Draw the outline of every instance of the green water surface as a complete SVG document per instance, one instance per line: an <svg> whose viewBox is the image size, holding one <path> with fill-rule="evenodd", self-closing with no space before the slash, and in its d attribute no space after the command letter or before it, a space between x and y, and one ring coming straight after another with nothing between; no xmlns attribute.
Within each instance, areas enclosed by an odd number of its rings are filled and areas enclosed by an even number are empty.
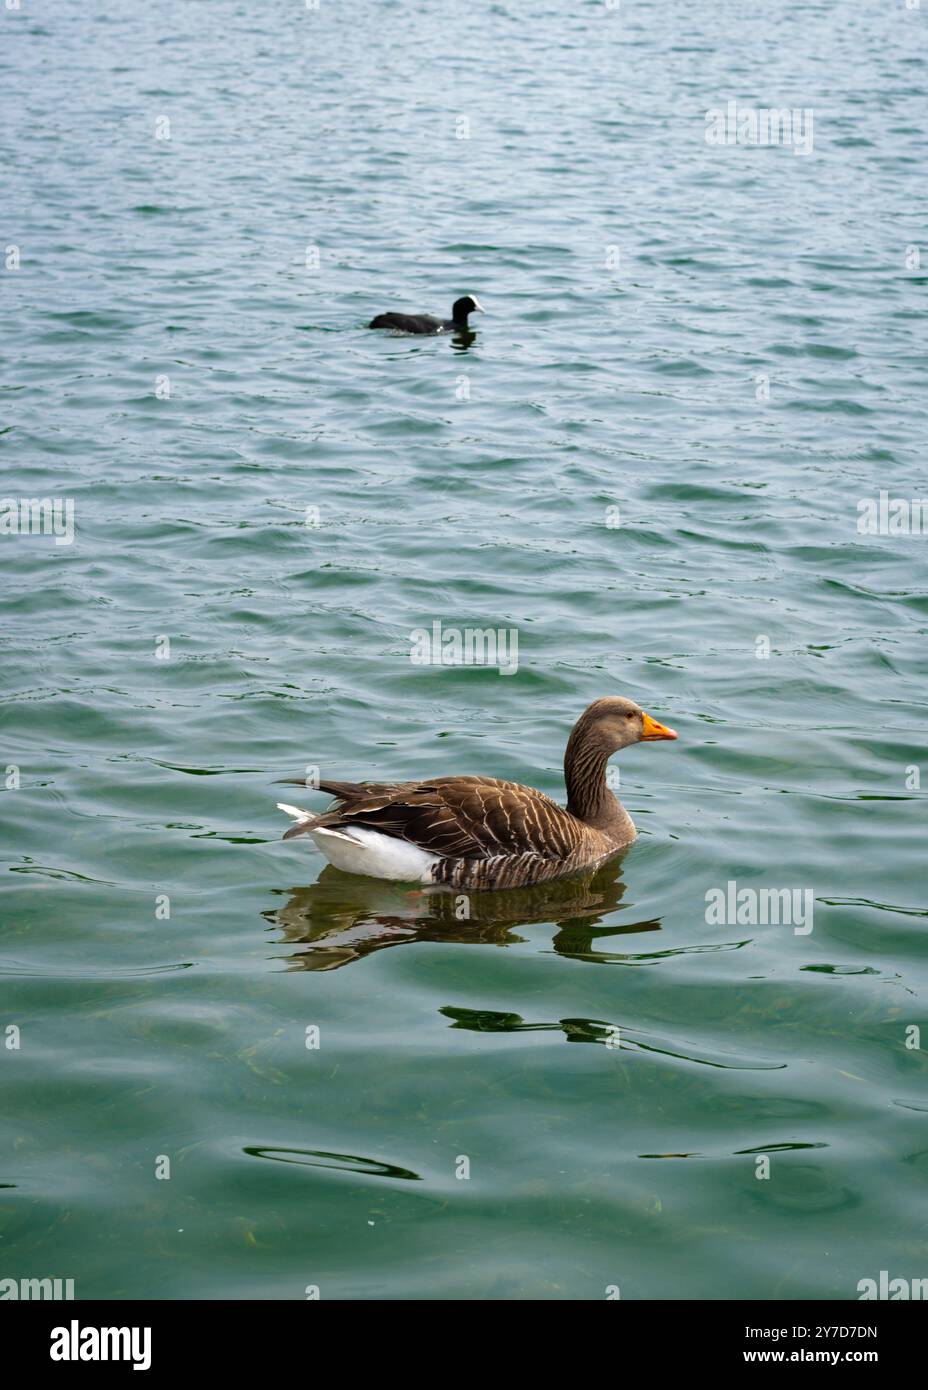
<svg viewBox="0 0 928 1390"><path fill-rule="evenodd" d="M928 1088L914 1029L925 1027L927 536L859 533L861 499L927 496L924 300L925 79L924 13L897 5L573 0L271 3L24 3L0 14L1 248L19 247L20 268L0 270L0 455L6 496L73 498L76 536L0 535L3 598L0 724L0 1277L72 1277L80 1298L187 1298L514 1299L855 1298L861 1278L927 1276ZM339 874L305 837L284 845L275 777L388 778L474 772L518 779L559 797L565 737L588 700L629 694L681 737L621 754L619 792L641 831L632 851L588 880L473 898L465 921L448 896ZM815 149L709 146L704 114L729 101L814 110ZM409 632L436 623L517 632L519 670L413 665ZM809 894L813 927L706 920L706 894L729 883ZM369 333L366 320L389 307L445 314L465 290L487 307L472 344Z"/></svg>

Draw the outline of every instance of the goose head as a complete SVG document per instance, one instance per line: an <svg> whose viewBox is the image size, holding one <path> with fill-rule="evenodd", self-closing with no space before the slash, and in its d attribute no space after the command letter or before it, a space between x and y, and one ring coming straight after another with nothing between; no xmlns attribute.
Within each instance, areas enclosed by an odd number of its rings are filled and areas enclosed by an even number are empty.
<svg viewBox="0 0 928 1390"><path fill-rule="evenodd" d="M630 698L611 696L595 700L582 714L575 727L574 734L581 735L583 742L597 746L609 756L622 749L641 742L676 739L678 735L674 730L658 722Z"/></svg>
<svg viewBox="0 0 928 1390"><path fill-rule="evenodd" d="M677 732L658 722L630 698L611 696L596 700L583 712L572 730L565 752L564 773L568 797L567 810L588 824L616 832L628 839L634 837L634 826L606 783L606 762L619 750L641 742L677 739Z"/></svg>

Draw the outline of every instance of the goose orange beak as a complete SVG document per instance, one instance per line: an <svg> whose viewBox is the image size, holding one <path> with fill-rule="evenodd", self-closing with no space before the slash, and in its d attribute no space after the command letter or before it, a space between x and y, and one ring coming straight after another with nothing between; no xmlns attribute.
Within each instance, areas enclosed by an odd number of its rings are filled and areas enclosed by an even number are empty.
<svg viewBox="0 0 928 1390"><path fill-rule="evenodd" d="M675 740L678 736L676 731L659 723L648 714L643 711L643 726L642 741L652 741L668 739Z"/></svg>

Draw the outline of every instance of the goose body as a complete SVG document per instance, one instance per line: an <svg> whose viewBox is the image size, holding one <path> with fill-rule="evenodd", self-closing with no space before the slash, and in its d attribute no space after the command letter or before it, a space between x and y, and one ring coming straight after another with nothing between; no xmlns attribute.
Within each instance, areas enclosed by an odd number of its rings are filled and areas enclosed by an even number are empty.
<svg viewBox="0 0 928 1390"><path fill-rule="evenodd" d="M470 889L498 889L544 882L597 866L629 845L636 837L635 825L605 782L606 763L614 751L638 742L677 738L676 733L651 718L631 700L609 696L590 705L573 727L564 761L568 801L564 807L536 789L513 782L482 776L453 776L398 783L353 783L322 780L318 788L336 798L331 808L320 815L282 802L277 805L296 822L284 834L285 840L307 833L336 868L373 877Z"/></svg>
<svg viewBox="0 0 928 1390"><path fill-rule="evenodd" d="M381 328L411 334L426 335L452 331L468 332L468 314L475 312L484 312L483 308L473 296L465 296L454 302L451 319L443 319L426 314L413 315L390 311L376 316L367 327L377 329Z"/></svg>

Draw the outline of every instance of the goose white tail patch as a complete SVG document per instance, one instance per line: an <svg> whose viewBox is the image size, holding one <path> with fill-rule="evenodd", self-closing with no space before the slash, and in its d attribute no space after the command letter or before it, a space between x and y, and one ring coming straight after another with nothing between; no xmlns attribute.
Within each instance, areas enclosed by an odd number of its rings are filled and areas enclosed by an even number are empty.
<svg viewBox="0 0 928 1390"><path fill-rule="evenodd" d="M358 841L354 839L352 833L333 829L329 827L325 827L313 832L313 836L323 836L328 839L341 840L351 845L357 845Z"/></svg>
<svg viewBox="0 0 928 1390"><path fill-rule="evenodd" d="M323 828L307 832L330 862L344 871L385 880L428 883L434 882L432 870L439 857L407 842L359 826L352 826L349 833Z"/></svg>

